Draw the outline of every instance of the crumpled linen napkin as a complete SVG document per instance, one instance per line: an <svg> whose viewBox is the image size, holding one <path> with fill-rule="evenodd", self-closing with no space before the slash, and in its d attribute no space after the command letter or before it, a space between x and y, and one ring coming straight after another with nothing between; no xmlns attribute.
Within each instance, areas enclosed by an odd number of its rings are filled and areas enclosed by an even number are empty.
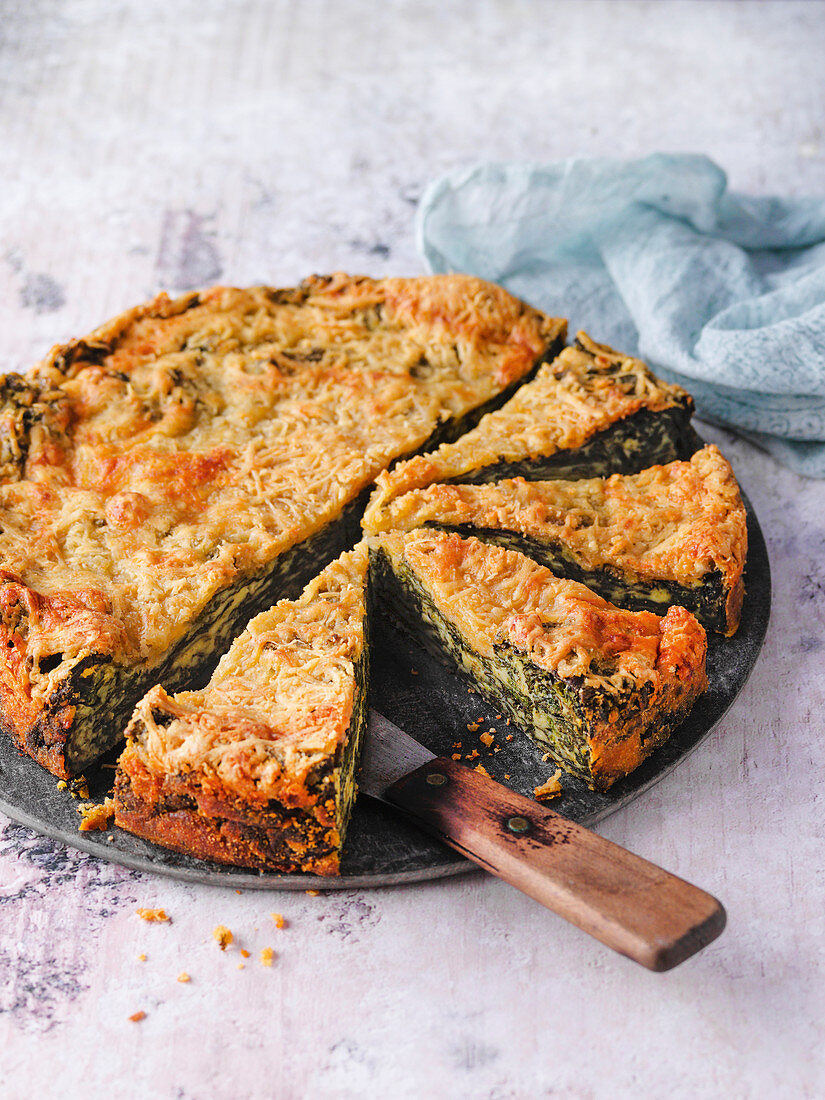
<svg viewBox="0 0 825 1100"><path fill-rule="evenodd" d="M543 164L519 163L487 164L438 179L427 188L417 218L418 247L432 272L465 271L498 283L547 312L569 318L572 332L584 328L593 338L645 359L657 372L691 390L701 417L736 429L801 474L825 478L825 199L754 197L728 191L726 174L705 156L656 154L634 161L579 158Z"/></svg>

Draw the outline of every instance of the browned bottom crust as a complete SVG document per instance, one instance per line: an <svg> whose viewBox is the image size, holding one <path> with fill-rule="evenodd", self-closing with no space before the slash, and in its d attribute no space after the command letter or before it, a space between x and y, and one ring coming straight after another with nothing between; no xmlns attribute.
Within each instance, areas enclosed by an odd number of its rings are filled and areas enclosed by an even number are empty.
<svg viewBox="0 0 825 1100"><path fill-rule="evenodd" d="M223 810L227 815L210 816L202 812L192 798L173 790L174 780L164 780L158 797L150 799L137 794L127 775L119 773L115 789L115 823L129 832L162 846L194 857L269 871L288 873L303 871L326 876L339 874L341 839L334 822L317 819L327 817L319 807L290 809L268 805L265 812L250 807L245 820L238 807L215 803L215 811Z"/></svg>
<svg viewBox="0 0 825 1100"><path fill-rule="evenodd" d="M729 590L726 602L725 611L727 629L725 633L727 637L733 636L737 631L740 621L745 592L744 579L740 576L734 586Z"/></svg>

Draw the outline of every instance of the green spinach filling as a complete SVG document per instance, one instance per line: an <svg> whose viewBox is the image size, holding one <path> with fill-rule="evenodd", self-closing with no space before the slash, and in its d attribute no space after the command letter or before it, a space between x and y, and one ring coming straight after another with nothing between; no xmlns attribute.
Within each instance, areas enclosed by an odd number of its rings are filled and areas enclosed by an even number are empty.
<svg viewBox="0 0 825 1100"><path fill-rule="evenodd" d="M582 446L571 450L560 450L551 455L530 457L516 462L499 462L474 470L467 471L449 481L453 483L487 483L507 478L522 476L530 480L548 479L571 480L593 477L606 477L613 473L635 474L650 466L688 458L702 445L690 425L690 409L680 406L654 412L648 409L642 409L597 433Z"/></svg>
<svg viewBox="0 0 825 1100"><path fill-rule="evenodd" d="M153 664L135 667L114 662L107 656L93 654L74 666L49 698L45 711L25 737L32 752L47 748L65 732L52 721L61 707L74 704L76 711L65 746L66 768L73 773L80 772L120 739L136 702L155 684L161 682L170 693L183 689L196 690L206 685L221 656L251 619L281 599L295 598L318 572L352 544L351 531L356 519L356 502L351 503L337 520L276 558L263 573L241 579L215 595L177 643Z"/></svg>
<svg viewBox="0 0 825 1100"><path fill-rule="evenodd" d="M582 583L616 606L632 611L649 611L661 615L671 605L681 606L692 612L706 628L724 633L727 629L726 605L728 593L721 572L714 569L693 585L684 585L665 579L646 580L621 574L617 568L605 567L590 569L583 566L570 549L562 543L553 541L543 542L512 530L473 526L469 524L448 524L429 520L424 527L445 531L452 531L463 537L475 537L482 541L520 552L553 572L556 576Z"/></svg>
<svg viewBox="0 0 825 1100"><path fill-rule="evenodd" d="M537 744L568 770L586 779L591 779L589 734L591 720L599 711L627 703L619 694L609 699L591 692L591 699L581 685L565 680L534 664L528 656L508 644L495 645L493 655L485 656L475 650L456 624L445 617L414 572L404 563L396 567L382 548L371 554L371 564L377 589L389 613L426 649L440 659L446 658L466 674L492 704L506 713Z"/></svg>

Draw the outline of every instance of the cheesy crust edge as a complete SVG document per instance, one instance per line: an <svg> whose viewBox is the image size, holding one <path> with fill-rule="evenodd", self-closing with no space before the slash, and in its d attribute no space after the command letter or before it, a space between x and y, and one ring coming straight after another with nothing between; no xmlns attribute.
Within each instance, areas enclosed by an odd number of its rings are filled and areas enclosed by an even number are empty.
<svg viewBox="0 0 825 1100"><path fill-rule="evenodd" d="M0 420L9 440L0 460L0 561L6 572L0 626L9 650L0 670L0 723L56 775L73 767L64 750L83 714L77 680L88 687L94 665L121 690L126 678L112 669L155 669L217 597L252 582L283 554L326 530L389 463L461 428L517 385L564 336L566 322L543 315L491 284L466 276L376 280L340 275L310 278L295 289L214 287L173 300L164 295L125 312L81 339L55 348L28 376L4 379Z"/></svg>

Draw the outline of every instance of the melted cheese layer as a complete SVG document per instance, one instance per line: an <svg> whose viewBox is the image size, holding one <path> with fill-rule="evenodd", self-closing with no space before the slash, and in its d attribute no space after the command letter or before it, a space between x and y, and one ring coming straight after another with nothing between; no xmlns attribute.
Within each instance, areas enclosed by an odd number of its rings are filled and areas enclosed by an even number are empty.
<svg viewBox="0 0 825 1100"><path fill-rule="evenodd" d="M731 588L742 576L747 550L746 514L732 469L716 447L712 444L695 453L690 461L650 467L639 474L573 481L526 481L520 477L488 485L434 485L404 494L390 502L366 529L368 534L391 530L410 530L431 523L447 526L471 525L480 528L514 531L539 543L563 543L587 570L611 566L634 578L670 580L685 585L697 584L709 571L718 570Z"/></svg>
<svg viewBox="0 0 825 1100"><path fill-rule="evenodd" d="M484 416L477 426L454 443L441 445L436 451L414 457L381 474L364 517L365 529L376 530L382 526L381 512L397 495L438 482L454 480L485 467L549 456L563 450L579 448L595 434L642 409L658 411L690 402L688 395L680 388L657 380L644 363L596 343L582 332L577 334L577 346L566 348L552 363L543 365L532 381L523 385L501 409Z"/></svg>
<svg viewBox="0 0 825 1100"><path fill-rule="evenodd" d="M208 783L254 807L276 798L294 806L311 804L311 776L318 766L335 764L350 727L357 690L355 668L365 649L367 548L363 542L323 570L296 601L282 601L252 620L221 660L207 687L197 692L183 692L171 697L158 685L139 702L127 733L128 744L123 760L138 750L145 765L157 775L199 773L200 784Z"/></svg>
<svg viewBox="0 0 825 1100"><path fill-rule="evenodd" d="M521 379L566 326L531 309L499 288L467 276L378 280L337 275L311 278L295 290L217 288L173 301L163 295L51 354L27 379L8 380L0 392L0 421L9 435L0 460L0 564L9 579L32 593L30 694L36 699L50 691L50 680L37 668L40 656L57 652L72 660L93 651L112 655L116 661L150 664L178 640L212 597L242 576L253 574L333 520L393 459L419 448L442 423L464 415Z"/></svg>
<svg viewBox="0 0 825 1100"><path fill-rule="evenodd" d="M397 567L404 562L424 584L428 594L445 617L459 624L462 634L477 653L492 658L496 646L505 643L529 655L533 663L564 678L578 677L595 686L650 682L656 691L675 679L704 681L706 632L690 613L680 607L671 607L664 619L650 612L628 612L613 606L580 583L560 579L520 553L450 534L419 529L408 533L392 532L375 538Z"/></svg>

